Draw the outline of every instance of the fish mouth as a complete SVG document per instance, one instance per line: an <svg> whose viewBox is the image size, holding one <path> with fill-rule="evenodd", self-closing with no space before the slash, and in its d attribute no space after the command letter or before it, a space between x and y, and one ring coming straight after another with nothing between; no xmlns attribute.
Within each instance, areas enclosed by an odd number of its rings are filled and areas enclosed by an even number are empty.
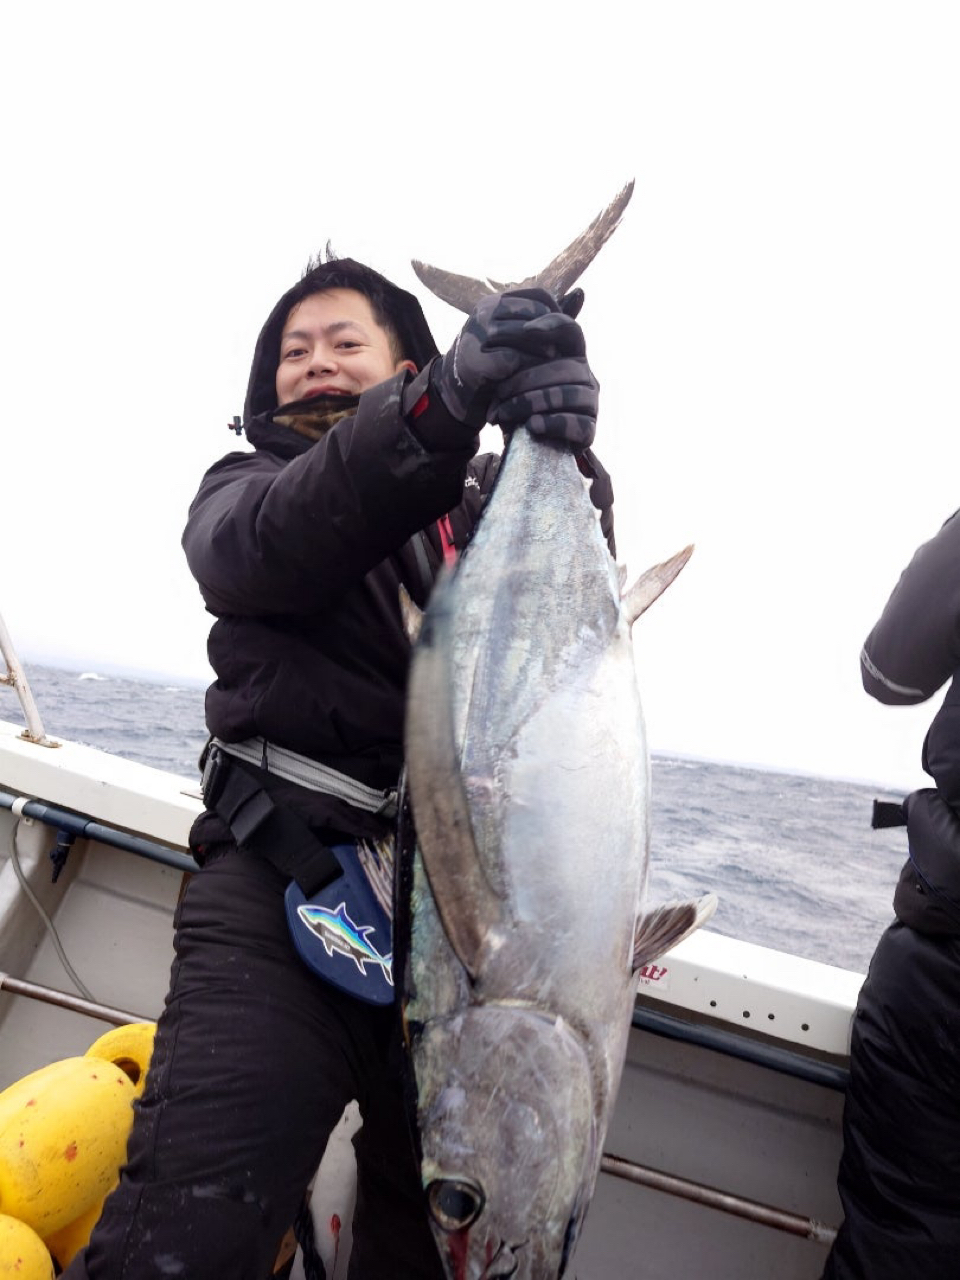
<svg viewBox="0 0 960 1280"><path fill-rule="evenodd" d="M522 1241L517 1244L511 1246L502 1241L496 1253L491 1260L484 1272L483 1280L506 1280L516 1274L520 1265L519 1251L525 1247L528 1241Z"/></svg>

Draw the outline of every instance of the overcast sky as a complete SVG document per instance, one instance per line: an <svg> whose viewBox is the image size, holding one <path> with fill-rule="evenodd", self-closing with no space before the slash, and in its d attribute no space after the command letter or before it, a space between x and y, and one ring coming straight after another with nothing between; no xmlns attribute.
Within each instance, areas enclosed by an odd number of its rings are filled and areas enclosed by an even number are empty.
<svg viewBox="0 0 960 1280"><path fill-rule="evenodd" d="M548 262L632 176L637 189L622 226L584 278L583 324L602 392L597 450L615 476L619 549L633 575L692 540L698 548L682 578L636 628L635 643L653 749L905 786L918 785L921 736L938 702L910 711L879 708L861 690L857 652L911 554L960 503L957 475L960 177L960 10L952 3L817 2L521 3L368 5L70 4L60 1L6 12L0 88L5 124L2 316L6 393L0 610L24 660L205 678L207 618L178 546L186 511L205 468L235 444L225 425L240 410L254 338L268 310L325 240L423 294L408 262L414 256L471 274L516 281ZM462 319L442 302L425 303L440 345L451 342Z"/></svg>

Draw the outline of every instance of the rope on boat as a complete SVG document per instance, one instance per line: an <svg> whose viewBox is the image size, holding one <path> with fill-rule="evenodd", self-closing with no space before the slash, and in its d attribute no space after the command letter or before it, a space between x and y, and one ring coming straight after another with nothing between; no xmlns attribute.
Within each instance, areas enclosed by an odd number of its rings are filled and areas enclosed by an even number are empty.
<svg viewBox="0 0 960 1280"><path fill-rule="evenodd" d="M18 802L14 802L13 811L18 816L10 835L10 860L22 891L35 909L48 933L63 967L79 992L89 1001L94 1001L94 996L81 979L67 957L54 923L30 885L21 865L17 840L22 818L22 806L18 809Z"/></svg>
<svg viewBox="0 0 960 1280"><path fill-rule="evenodd" d="M677 1197L826 1245L831 1244L837 1235L835 1230L816 1220L665 1173L613 1155L606 1154L601 1157L601 1171L639 1185Z"/></svg>

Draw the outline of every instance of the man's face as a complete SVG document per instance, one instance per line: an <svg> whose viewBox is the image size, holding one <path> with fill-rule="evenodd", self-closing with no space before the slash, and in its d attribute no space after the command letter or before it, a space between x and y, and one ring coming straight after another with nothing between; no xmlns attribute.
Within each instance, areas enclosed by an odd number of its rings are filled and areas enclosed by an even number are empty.
<svg viewBox="0 0 960 1280"><path fill-rule="evenodd" d="M278 404L283 405L315 395L337 395L354 396L387 379L402 367L416 368L411 362L398 360L393 353L389 336L376 319L368 299L353 289L335 288L309 296L292 308L283 328L276 386Z"/></svg>

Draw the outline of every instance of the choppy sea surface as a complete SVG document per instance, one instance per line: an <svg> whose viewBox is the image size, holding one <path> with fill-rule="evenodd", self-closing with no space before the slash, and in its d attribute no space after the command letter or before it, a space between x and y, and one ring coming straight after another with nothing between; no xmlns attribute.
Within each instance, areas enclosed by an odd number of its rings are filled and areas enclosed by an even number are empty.
<svg viewBox="0 0 960 1280"><path fill-rule="evenodd" d="M870 830L872 799L901 800L902 796L851 782L655 755L652 761L651 901L714 891L721 903L709 927L717 932L863 973L879 937L892 918L891 897L906 851L905 829ZM203 687L28 665L24 666L46 732L191 778L198 778L197 759L205 741ZM24 721L15 692L0 685L0 720ZM584 875L589 876L589 850L584 850Z"/></svg>

